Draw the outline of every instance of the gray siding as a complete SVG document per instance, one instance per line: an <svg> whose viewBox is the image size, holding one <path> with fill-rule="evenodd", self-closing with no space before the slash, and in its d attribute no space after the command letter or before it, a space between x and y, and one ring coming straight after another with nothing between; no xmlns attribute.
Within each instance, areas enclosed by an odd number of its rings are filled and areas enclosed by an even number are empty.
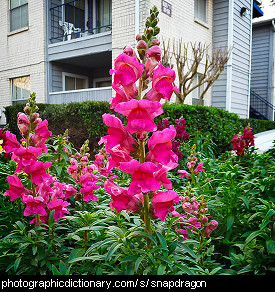
<svg viewBox="0 0 275 292"><path fill-rule="evenodd" d="M238 114L239 116L244 118L248 116L249 89L250 57L251 47L250 49L251 26L250 9L252 0L234 0L233 13L231 20L232 22L232 27L229 27L230 4L228 0L214 0L214 5L213 44L214 47L223 47L232 48L231 57L220 77L214 83L212 87L212 105L218 107L225 109ZM243 16L240 16L241 7L248 7L247 15ZM232 43L229 43L228 37L231 33L232 37Z"/></svg>
<svg viewBox="0 0 275 292"><path fill-rule="evenodd" d="M252 48L252 57L251 80L251 89L264 98L269 101L268 91L269 85L270 65L273 63L270 63L270 48L272 45L272 41L270 37L271 31L270 26L262 26L258 27L253 27Z"/></svg>
<svg viewBox="0 0 275 292"><path fill-rule="evenodd" d="M228 1L220 0L214 0L213 3L213 49L218 48L227 48L228 44L228 5ZM226 92L227 72L226 67L220 76L214 83L212 87L212 106L217 107L224 109L226 108Z"/></svg>
<svg viewBox="0 0 275 292"><path fill-rule="evenodd" d="M250 14L251 0L234 0L233 35L233 45L232 66L231 107L231 111L238 114L239 116L244 118L248 117L249 90L249 86L250 53L251 22ZM242 7L248 7L247 15L243 16L240 16L240 11Z"/></svg>

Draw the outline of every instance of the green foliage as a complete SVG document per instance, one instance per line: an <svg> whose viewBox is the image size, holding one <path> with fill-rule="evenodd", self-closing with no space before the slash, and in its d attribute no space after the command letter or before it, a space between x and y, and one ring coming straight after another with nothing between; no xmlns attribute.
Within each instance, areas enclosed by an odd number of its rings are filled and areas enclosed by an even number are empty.
<svg viewBox="0 0 275 292"><path fill-rule="evenodd" d="M243 129L249 122L252 128L254 134L263 131L275 128L275 121L268 121L249 119L240 119L237 115L218 108L196 105L165 103L163 106L164 113L156 119L156 123L162 119L168 117L173 124L176 118L182 117L186 120L187 132L194 137L199 133L211 137L215 147L212 151L216 156L231 149L231 141L234 135ZM95 154L98 150L98 142L102 136L107 135L107 128L102 121L102 114L107 113L115 114L109 107L109 103L105 102L94 102L87 101L79 103L72 103L59 105L45 104L38 104L41 119L47 119L49 123L49 127L54 135L63 134L68 128L70 140L78 150L87 138L90 140L90 149ZM23 110L23 104L5 107L5 113L10 130L19 136L17 124L17 113ZM118 115L124 121L123 115Z"/></svg>

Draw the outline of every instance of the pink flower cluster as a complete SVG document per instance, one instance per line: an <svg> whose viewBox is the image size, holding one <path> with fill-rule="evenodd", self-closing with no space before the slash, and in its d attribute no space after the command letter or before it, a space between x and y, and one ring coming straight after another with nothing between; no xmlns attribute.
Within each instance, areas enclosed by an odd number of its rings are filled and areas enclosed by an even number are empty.
<svg viewBox="0 0 275 292"><path fill-rule="evenodd" d="M45 120L42 121L38 113L34 113L29 116L23 113L18 113L18 126L23 138L20 144L15 135L6 130L6 139L4 147L5 152L12 154L11 159L17 163L15 174L7 176L7 180L9 184L9 188L4 195L9 196L11 201L20 198L26 205L23 216L38 215L41 222L47 223L50 211L55 210L54 219L57 221L68 213L68 205L71 205L65 200L70 196L74 195L76 190L73 186L58 182L53 176L49 174L50 162L41 163L38 159L42 152L47 152L46 141L52 133L48 129L48 122ZM17 175L19 173L25 173L31 182L31 190L26 189ZM30 223L37 223L37 216ZM30 129L34 129L33 133Z"/></svg>
<svg viewBox="0 0 275 292"><path fill-rule="evenodd" d="M254 136L252 130L252 128L248 125L247 127L243 129L243 134L238 134L234 136L231 142L232 142L233 150L234 151L236 152L237 156L241 156L241 157L245 155L245 149L247 149L252 146L254 146Z"/></svg>
<svg viewBox="0 0 275 292"><path fill-rule="evenodd" d="M192 175L196 175L200 172L204 172L206 170L203 168L203 164L202 162L198 164L197 163L197 158L191 153L191 154L188 158L187 156L188 163L187 161L187 166L189 170L189 172L185 170L178 170L178 173L180 173L180 177L182 178L185 177L189 179L190 179ZM197 164L197 166L195 165Z"/></svg>
<svg viewBox="0 0 275 292"><path fill-rule="evenodd" d="M208 211L207 205L204 199L203 199L198 202L197 198L196 198L192 192L189 197L186 193L186 196L180 196L180 200L182 208L185 213L181 214L175 211L171 213L173 217L178 217L180 218L174 222L180 223L180 229L175 225L175 229L183 235L184 239L188 239L188 229L194 232L198 232L198 230L201 230L203 235L204 236L208 237L214 229L216 229L218 225L218 222L214 220L209 221L208 217L206 215Z"/></svg>
<svg viewBox="0 0 275 292"><path fill-rule="evenodd" d="M171 182L167 177L167 172L177 166L178 157L172 150L172 140L177 134L174 125L159 132L153 119L163 113L160 99L170 100L173 91L178 89L173 84L175 77L175 72L169 68L163 67L160 63L161 51L155 39L151 47L147 49L147 44L141 39L136 47L145 51L146 58L141 63L131 46L126 46L121 54L115 59L114 69L109 72L114 75L113 88L117 94L110 100L111 106L115 111L127 117L128 121L125 127L121 120L112 114L103 114L103 123L108 126L108 135L101 138L100 144L105 143L106 151L110 155L107 166L110 171L115 167L131 175L131 182L128 188L119 187L114 182L107 180L104 185L106 190L112 197L111 207L118 212L123 210L139 212L144 205L144 195L150 196L150 211L152 215L164 221L168 213L174 210L173 203L180 201L177 193L171 190L172 186ZM142 97L140 93L148 88L150 82L152 87ZM169 190L160 191L161 186ZM144 151L147 142L148 152Z"/></svg>
<svg viewBox="0 0 275 292"><path fill-rule="evenodd" d="M89 159L90 153L81 154L78 152L74 154L76 155L72 155L70 159L70 164L67 170L72 176L75 182L79 186L80 190L79 190L81 198L77 197L78 199L82 199L84 202L93 201L97 201L98 197L93 192L101 187L95 183L98 181L98 177L94 173L97 168L95 164L89 164Z"/></svg>
<svg viewBox="0 0 275 292"><path fill-rule="evenodd" d="M190 134L186 133L186 121L182 118L178 119L175 119L175 124L174 126L176 131L176 135L172 142L172 149L174 153L178 156L178 159L181 159L183 157L182 153L179 149L180 145L180 142L186 139L188 139L189 135ZM158 130L162 130L169 127L169 123L170 123L168 119L162 119L162 121L158 123Z"/></svg>

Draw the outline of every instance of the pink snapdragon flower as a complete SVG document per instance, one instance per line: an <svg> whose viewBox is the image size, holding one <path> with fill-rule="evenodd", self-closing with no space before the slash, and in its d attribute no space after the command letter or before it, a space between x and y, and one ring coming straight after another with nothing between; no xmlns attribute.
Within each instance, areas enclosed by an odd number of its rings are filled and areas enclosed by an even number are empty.
<svg viewBox="0 0 275 292"><path fill-rule="evenodd" d="M208 224L204 231L204 235L207 237L210 236L210 235L214 229L216 229L218 225L218 222L215 220L211 220Z"/></svg>
<svg viewBox="0 0 275 292"><path fill-rule="evenodd" d="M124 115L128 117L128 123L126 129L132 134L137 132L142 139L145 131L150 132L154 131L158 128L154 122L154 118L159 115L163 113L162 105L158 102L154 102L147 100L138 100L134 99L127 102L120 103L115 107L115 111Z"/></svg>
<svg viewBox="0 0 275 292"><path fill-rule="evenodd" d="M137 145L137 143L135 139L129 133L124 126L121 120L115 116L113 115L107 114L102 115L104 124L108 126L108 132L109 136L104 136L107 137L107 143L106 147L109 149L117 145L119 145L123 148L129 150L127 151L132 151L133 149L133 145Z"/></svg>
<svg viewBox="0 0 275 292"><path fill-rule="evenodd" d="M21 181L18 177L18 176L14 174L15 175L10 175L7 177L7 181L9 184L9 190L7 190L4 194L4 196L9 196L11 201L12 201L25 195L28 195L30 191L26 188L23 185Z"/></svg>
<svg viewBox="0 0 275 292"><path fill-rule="evenodd" d="M23 136L24 135L28 132L29 125L30 123L28 118L26 114L19 112L18 115L18 121L17 123L18 127L20 130Z"/></svg>
<svg viewBox="0 0 275 292"><path fill-rule="evenodd" d="M22 147L15 150L14 151L13 160L18 163L17 169L16 172L24 171L24 168L33 164L37 161L38 155L39 157L42 153L42 150L43 149L30 146L29 146L26 148Z"/></svg>
<svg viewBox="0 0 275 292"><path fill-rule="evenodd" d="M25 167L24 171L29 174L31 174L31 178L33 183L37 185L41 184L44 181L50 178L50 175L46 173L46 169L50 168L50 167L52 163L47 161L47 162L44 163L40 161L37 161L31 165Z"/></svg>
<svg viewBox="0 0 275 292"><path fill-rule="evenodd" d="M189 179L190 179L190 173L189 173L185 170L178 170L178 173L180 173L180 176L181 178L185 177Z"/></svg>
<svg viewBox="0 0 275 292"><path fill-rule="evenodd" d="M80 192L83 196L83 201L86 202L91 200L93 201L97 201L99 200L97 196L94 194L94 190L98 189L99 187L100 189L100 186L95 184L91 184L81 188L80 191Z"/></svg>
<svg viewBox="0 0 275 292"><path fill-rule="evenodd" d="M173 203L178 203L179 201L179 197L177 193L175 191L169 190L170 191L159 192L155 194L151 201L152 205L154 209L154 215L160 219L161 221L165 221L166 216L167 218L168 213L174 211Z"/></svg>
<svg viewBox="0 0 275 292"><path fill-rule="evenodd" d="M160 101L161 99L162 98L167 100L170 101L172 95L175 90L178 91L178 87L172 85L175 79L176 75L175 76L175 71L169 68L165 68L164 66L160 64L153 72L152 88L150 89L146 95L146 99L153 101Z"/></svg>
<svg viewBox="0 0 275 292"><path fill-rule="evenodd" d="M160 64L161 58L161 50L159 46L155 45L156 46L153 46L146 51L145 55L147 59L145 65L145 69L146 73L148 76L151 75L156 66L157 66Z"/></svg>
<svg viewBox="0 0 275 292"><path fill-rule="evenodd" d="M65 191L64 196L65 200L69 198L69 197L73 197L77 192L77 188L73 185L71 184L67 184L69 185L66 185L64 189L65 189Z"/></svg>
<svg viewBox="0 0 275 292"><path fill-rule="evenodd" d="M134 159L129 162L124 162L120 163L119 169L123 171L132 175L131 179L131 183L128 189L128 194L131 195L139 194L139 193L143 192L145 193L151 191L157 191L160 187L160 186L159 182L155 179L154 174L158 169L158 166L157 166L151 162L146 162L141 164L136 160Z"/></svg>
<svg viewBox="0 0 275 292"><path fill-rule="evenodd" d="M15 150L22 147L22 145L18 142L15 134L13 134L9 131L5 131L6 140L3 149L4 147L5 152L8 153L14 152L14 150Z"/></svg>
<svg viewBox="0 0 275 292"><path fill-rule="evenodd" d="M44 206L44 200L41 196L33 197L32 195L22 196L22 200L26 205L26 207L24 211L24 216L28 216L33 214L36 215L47 216L47 213Z"/></svg>
<svg viewBox="0 0 275 292"><path fill-rule="evenodd" d="M63 199L57 199L53 201L52 201L47 204L47 207L50 211L55 210L54 216L54 220L57 222L59 219L65 216L65 214L67 214L69 213L68 208L69 205L71 204L66 201L61 200Z"/></svg>
<svg viewBox="0 0 275 292"><path fill-rule="evenodd" d="M137 81L141 75L144 69L144 65L140 63L135 59L124 53L121 53L114 61L114 70L110 70L110 74L111 74L115 73L114 80L114 84L120 84L123 86L128 85Z"/></svg>
<svg viewBox="0 0 275 292"><path fill-rule="evenodd" d="M201 163L203 162L199 163L194 171L195 175L199 174L197 173L200 172L204 172L205 170L203 167L203 163Z"/></svg>
<svg viewBox="0 0 275 292"><path fill-rule="evenodd" d="M148 153L147 158L151 160L152 162L156 161L162 163L163 165L177 167L177 163L178 159L177 155L171 150L172 148L172 144L171 140L175 137L176 133L174 126L170 126L170 127L165 129L161 131L154 132L148 141L149 152Z"/></svg>
<svg viewBox="0 0 275 292"><path fill-rule="evenodd" d="M131 200L132 196L129 195L127 191L127 188L123 188L118 186L114 183L109 180L108 180L104 182L104 187L107 193L111 195L112 202L110 204L111 208L116 210L118 213L126 209L128 205Z"/></svg>
<svg viewBox="0 0 275 292"><path fill-rule="evenodd" d="M38 122L33 135L31 135L31 139L30 140L34 143L35 147L40 147L46 153L48 152L47 148L45 144L45 143L51 134L52 136L52 132L48 130L48 121L46 120L42 121L42 120Z"/></svg>

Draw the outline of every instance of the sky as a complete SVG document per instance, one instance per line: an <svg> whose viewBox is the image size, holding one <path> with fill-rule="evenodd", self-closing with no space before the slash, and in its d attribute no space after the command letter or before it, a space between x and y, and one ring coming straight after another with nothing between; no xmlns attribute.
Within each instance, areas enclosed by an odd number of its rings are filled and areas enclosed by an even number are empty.
<svg viewBox="0 0 275 292"><path fill-rule="evenodd" d="M275 3L274 5L270 5L271 0L262 0L262 7L261 9L263 10L264 14L263 18L267 19L271 18L275 18Z"/></svg>

